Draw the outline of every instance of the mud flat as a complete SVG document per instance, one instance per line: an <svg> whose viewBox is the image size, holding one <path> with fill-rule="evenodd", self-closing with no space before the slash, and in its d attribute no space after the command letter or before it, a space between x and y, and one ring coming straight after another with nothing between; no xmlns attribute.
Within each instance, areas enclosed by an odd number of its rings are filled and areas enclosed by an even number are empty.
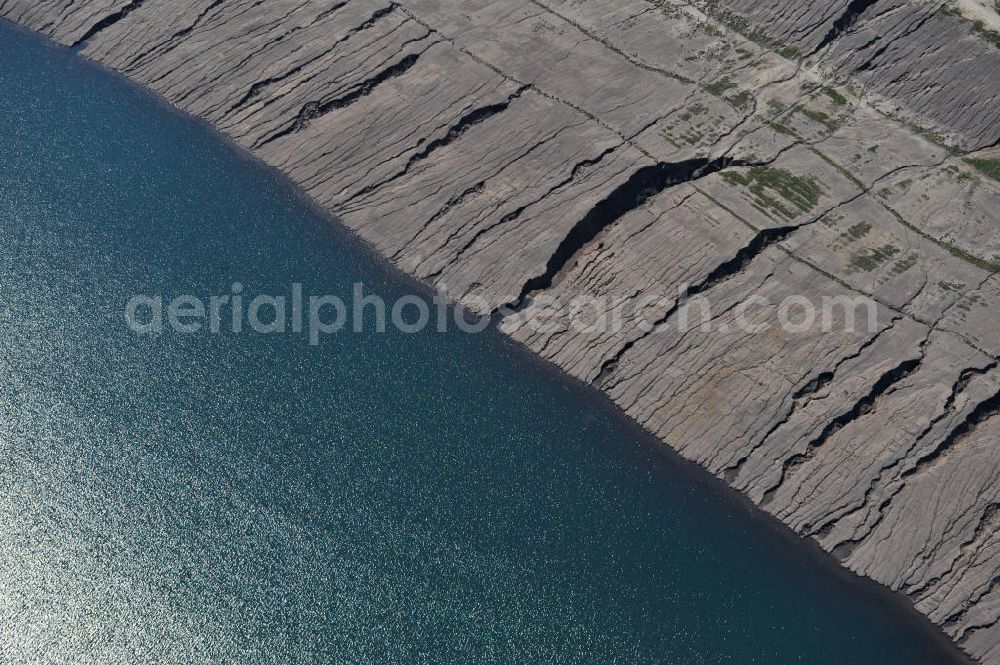
<svg viewBox="0 0 1000 665"><path fill-rule="evenodd" d="M501 322L511 336L575 377L594 385L656 437L728 482L801 535L813 538L847 567L906 595L965 651L985 664L1000 663L1000 417L1000 344L996 313L1000 298L1000 171L999 38L943 3L879 0L802 3L723 0L712 3L401 0L46 2L4 1L0 15L69 45L214 124L244 148L280 170L402 269L486 315L501 311L531 316L546 296L587 295L634 303L648 295L677 294L680 284L712 301L712 332L677 327L678 303L663 298L641 312L653 331L634 318L618 331L585 332L568 325L541 330ZM875 299L877 325L747 335L734 320L752 295L774 303L797 296ZM753 311L764 321L776 314L766 306Z"/></svg>

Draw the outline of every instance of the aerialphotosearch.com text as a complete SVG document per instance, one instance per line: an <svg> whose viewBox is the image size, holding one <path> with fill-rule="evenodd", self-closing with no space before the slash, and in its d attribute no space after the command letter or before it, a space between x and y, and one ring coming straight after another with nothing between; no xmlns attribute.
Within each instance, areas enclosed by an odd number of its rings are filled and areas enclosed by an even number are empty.
<svg viewBox="0 0 1000 665"><path fill-rule="evenodd" d="M544 334L568 331L584 335L604 335L625 330L652 332L668 330L736 331L757 334L779 327L786 334L864 330L871 333L878 330L878 305L865 295L808 297L803 295L787 296L776 302L756 293L737 303L724 303L717 307L703 295L687 297L687 285L681 285L675 294L647 294L631 297L537 294L518 306L488 303L484 299L465 295L458 306L443 287L428 297L408 293L390 301L366 289L364 283L353 283L350 294L308 294L301 283L294 283L285 294L249 293L242 283L235 281L225 293L207 295L185 294L139 294L127 301L123 313L129 330L142 335L181 334L305 334L310 345L319 345L324 337L334 334L397 331L411 335L430 329L440 333L456 330L467 333L483 332L495 319L504 332L513 333L526 325L533 332Z"/></svg>

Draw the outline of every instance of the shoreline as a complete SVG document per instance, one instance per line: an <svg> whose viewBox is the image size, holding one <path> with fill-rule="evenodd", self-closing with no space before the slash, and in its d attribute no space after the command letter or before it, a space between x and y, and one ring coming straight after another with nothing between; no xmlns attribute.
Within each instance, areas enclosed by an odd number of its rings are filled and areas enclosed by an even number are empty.
<svg viewBox="0 0 1000 665"><path fill-rule="evenodd" d="M943 630L915 608L909 597L847 568L812 539L798 535L792 528L758 506L747 496L696 462L685 458L626 413L599 389L571 375L554 363L541 357L523 343L505 335L492 320L485 334L489 343L516 358L580 399L582 403L610 417L628 433L643 452L656 458L664 464L664 470L675 471L709 492L726 507L735 510L756 529L760 529L807 566L854 587L850 592L861 600L897 613L904 624L933 637L940 644L942 656L953 658L955 663L976 663ZM438 292L433 287L396 266L369 241L362 237L314 199L286 174L238 144L209 121L180 108L165 97L112 68L82 55L78 49L60 44L42 34L0 17L6 26L42 41L50 48L113 76L131 91L144 96L187 122L193 122L232 154L276 184L282 193L302 204L327 223L331 242L345 243L351 248L363 252L364 258L384 276L426 297ZM469 311L454 301L449 307Z"/></svg>

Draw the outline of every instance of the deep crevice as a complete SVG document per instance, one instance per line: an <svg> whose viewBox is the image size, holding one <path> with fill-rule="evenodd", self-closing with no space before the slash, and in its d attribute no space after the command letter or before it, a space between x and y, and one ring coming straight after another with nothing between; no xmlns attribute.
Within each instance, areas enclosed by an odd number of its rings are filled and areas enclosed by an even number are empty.
<svg viewBox="0 0 1000 665"><path fill-rule="evenodd" d="M833 380L834 376L834 371L826 371L821 373L799 389L792 396L793 400L797 401L813 395L821 390Z"/></svg>
<svg viewBox="0 0 1000 665"><path fill-rule="evenodd" d="M156 57L160 57L174 48L179 40L193 32L209 14L223 4L227 0L216 0L204 9L189 26L175 32L170 38L147 51L140 52L136 57L130 59L122 69L128 71L144 64Z"/></svg>
<svg viewBox="0 0 1000 665"><path fill-rule="evenodd" d="M699 283L692 286L685 292L685 299L698 295L716 286L742 271L757 257L772 245L783 240L801 226L785 226L760 231L747 245L743 247L730 259L719 265ZM604 361L593 383L599 386L615 371L622 357L641 340L664 325L680 308L684 303L684 299L678 299L668 311L650 327L650 331L626 343L611 357Z"/></svg>
<svg viewBox="0 0 1000 665"><path fill-rule="evenodd" d="M962 440L973 432L982 423L1000 413L1000 392L981 402L967 415L963 422L954 428L944 440L932 451L918 460L914 466L903 473L901 477L905 479L921 472L931 466Z"/></svg>
<svg viewBox="0 0 1000 665"><path fill-rule="evenodd" d="M835 378L843 365L860 357L866 350L877 342L883 334L893 329L901 317L895 317L886 328L881 329L859 346L857 350L847 356L841 358L832 369L821 372L797 390L792 395L792 403L785 417L777 423L747 452L738 460L724 470L724 476L730 485L735 483L743 466L750 457L754 453L769 440L774 433L789 422L799 409L811 402L817 394L829 385Z"/></svg>
<svg viewBox="0 0 1000 665"><path fill-rule="evenodd" d="M396 10L397 5L391 3L390 5L373 13L370 17L361 24L350 30L342 37L336 40L330 48L286 72L254 83L245 95L228 110L230 114L258 96L263 89L269 85L282 81L298 73L317 60L325 56L335 47L359 32L370 28L382 18ZM318 22L335 11L347 4L346 1L337 4L315 20L313 24Z"/></svg>
<svg viewBox="0 0 1000 665"><path fill-rule="evenodd" d="M990 534L997 527L994 523L995 519L1000 512L1000 503L994 502L987 505L971 538L961 546L963 552L971 548L985 535ZM941 626L946 630L956 626L980 600L990 594L993 588L1000 580L1000 575L993 577L988 585L966 601L958 610L954 612L941 622ZM992 625L995 621L988 624L971 626L967 627L956 637L956 641L960 641L971 631Z"/></svg>
<svg viewBox="0 0 1000 665"><path fill-rule="evenodd" d="M363 196L375 190L380 189L402 177L418 162L425 159L436 150L451 144L471 128L505 111L515 99L519 98L530 86L524 85L509 95L505 101L474 109L457 120L444 135L431 141L421 150L410 157L404 167L397 173L385 180L367 186L351 196L341 205L345 205L356 198Z"/></svg>
<svg viewBox="0 0 1000 665"><path fill-rule="evenodd" d="M639 168L628 179L595 205L570 229L550 256L542 273L527 280L524 284L518 297L506 307L511 313L519 311L528 304L530 293L550 287L555 277L577 253L602 231L612 225L628 213L642 206L647 200L671 187L701 178L731 166L744 165L725 156L714 160L699 158L674 163L662 162Z"/></svg>
<svg viewBox="0 0 1000 665"><path fill-rule="evenodd" d="M407 246L436 221L445 215L457 206L462 205L468 198L477 196L483 192L486 184L485 179L480 181L464 190L460 193L449 198L441 208L425 222L409 242L405 243L390 257L395 261ZM439 275L444 268L443 267L423 278L427 281L431 281Z"/></svg>
<svg viewBox="0 0 1000 665"><path fill-rule="evenodd" d="M847 6L841 16L836 19L830 29L818 45L810 54L815 54L833 42L854 26L862 14L871 7L876 4L879 0L852 0Z"/></svg>
<svg viewBox="0 0 1000 665"><path fill-rule="evenodd" d="M960 635L955 639L956 643L960 643L974 634L982 630L990 629L997 624L997 620L993 620L970 626L964 629ZM995 579L993 583L997 583Z"/></svg>
<svg viewBox="0 0 1000 665"><path fill-rule="evenodd" d="M195 20L191 25L174 33L168 41L168 42L172 42L178 39L186 36L195 30L196 28L209 13L225 2L225 0L216 0L203 10L203 11Z"/></svg>
<svg viewBox="0 0 1000 665"><path fill-rule="evenodd" d="M606 149L597 157L584 160L575 164L572 170L563 180L549 188L545 193L534 199L519 206L502 217L496 222L478 230L454 255L453 261L457 262L468 250L476 244L481 237L499 227L516 220L528 209L547 199L556 192L573 182L580 171L598 164L608 155L620 148L622 144L618 144ZM453 236L449 236L449 243Z"/></svg>
<svg viewBox="0 0 1000 665"><path fill-rule="evenodd" d="M480 181L475 187L477 195L484 190L486 181L496 176L518 161L525 158L533 152L557 137L564 131L577 125L571 125L557 130L549 136L534 144L523 153L517 155ZM467 241L463 247L451 258L450 263L455 264L467 250L471 248L480 237L509 220L512 215L505 215L501 220L477 231L472 240ZM525 204L515 211L516 215L545 198L561 186L570 182L580 167L579 163L573 170L569 178L562 183L551 188L543 195L531 203ZM435 221L448 212L453 207L449 203L429 220L423 224L420 230L411 238L411 242L415 239ZM466 225L460 224L438 247L442 248L448 246L455 238L466 230ZM440 275L444 268L444 266L424 279L430 280ZM459 204L466 200L464 195L459 200ZM600 161L601 157L596 160Z"/></svg>
<svg viewBox="0 0 1000 665"><path fill-rule="evenodd" d="M979 149L981 150L988 150L994 148L1000 148L1000 138L998 138L996 142L987 146Z"/></svg>
<svg viewBox="0 0 1000 665"><path fill-rule="evenodd" d="M143 5L147 0L133 0L116 12L107 16L95 24L81 37L71 44L71 48L77 48L91 39L98 33L111 26L123 19L129 14Z"/></svg>
<svg viewBox="0 0 1000 665"><path fill-rule="evenodd" d="M851 511L829 520L818 529L812 530L810 535L822 536L829 532L840 520L865 508L875 490L879 486L887 473L903 464L916 447L942 422L954 414L956 410L955 405L959 395L964 391L975 377L984 375L995 369L1000 363L995 361L981 368L972 367L964 369L959 375L953 386L940 414L931 420L923 430L914 438L913 442L902 455L889 464L882 467L877 478L870 484L860 505ZM876 510L877 518L868 529L866 535L872 532L884 517L885 510L904 486L901 482L897 489L883 499ZM855 545L862 540L863 536L839 543L838 547L842 545ZM907 475L901 474L900 481Z"/></svg>
<svg viewBox="0 0 1000 665"><path fill-rule="evenodd" d="M877 400L898 383L916 372L923 362L923 347L921 356L904 361L881 376L872 387L868 394L856 402L851 409L830 421L824 428L820 434L809 442L805 452L794 455L784 461L778 481L763 494L761 505L767 505L784 482L790 472L810 459L816 449L823 445L842 428L872 411Z"/></svg>
<svg viewBox="0 0 1000 665"><path fill-rule="evenodd" d="M900 34L891 38L884 44L880 47L860 65L855 68L854 72L865 72L873 68L877 59L882 55L895 43L901 41L921 28L936 14L930 11ZM884 37L884 35L878 35L861 49L857 52L863 51Z"/></svg>
<svg viewBox="0 0 1000 665"><path fill-rule="evenodd" d="M254 149L258 149L276 140L297 132L307 127L310 122L328 113L333 110L345 108L359 99L368 95L379 85L408 71L420 59L421 53L412 53L383 70L373 77L361 82L344 95L327 101L309 101L300 110L294 122L286 128L275 133L255 145Z"/></svg>

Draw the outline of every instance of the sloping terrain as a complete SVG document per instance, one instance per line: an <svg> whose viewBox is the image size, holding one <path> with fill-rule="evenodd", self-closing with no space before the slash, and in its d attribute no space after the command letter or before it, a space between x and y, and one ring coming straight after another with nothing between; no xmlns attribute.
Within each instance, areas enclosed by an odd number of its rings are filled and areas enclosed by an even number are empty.
<svg viewBox="0 0 1000 665"><path fill-rule="evenodd" d="M722 478L801 534L815 538L847 567L904 593L966 651L984 663L1000 664L1000 376L997 307L1000 302L1000 193L1000 52L991 33L939 3L880 0L649 2L642 0L0 0L0 15L74 47L210 122L255 155L281 170L403 270L436 286L475 311L499 316L506 332L578 379L592 384L663 441ZM878 302L871 325L844 326L849 307L833 309L831 330L792 324L749 333L745 324L773 322L784 299L825 297L845 302L864 295ZM554 301L583 295L622 305L621 326L529 325ZM681 288L711 302L710 326L682 326Z"/></svg>

